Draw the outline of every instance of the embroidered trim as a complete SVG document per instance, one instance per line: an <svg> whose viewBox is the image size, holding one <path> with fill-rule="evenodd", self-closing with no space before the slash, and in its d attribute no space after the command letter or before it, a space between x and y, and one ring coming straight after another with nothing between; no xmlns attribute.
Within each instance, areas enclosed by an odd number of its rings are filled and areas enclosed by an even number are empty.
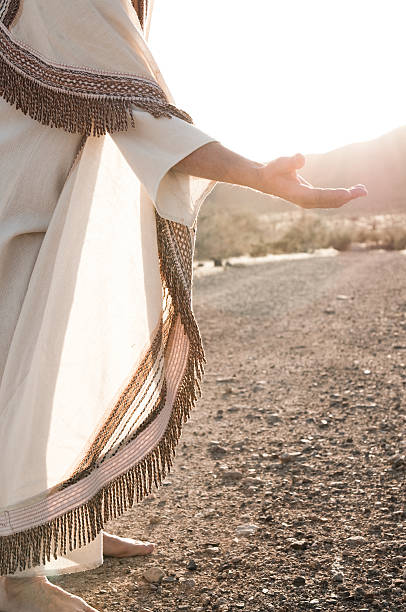
<svg viewBox="0 0 406 612"><path fill-rule="evenodd" d="M99 136L109 132L125 131L134 126L133 107L137 107L148 112L157 118L175 116L192 124L192 118L185 112L168 102L167 98L161 87L153 80L135 75L95 71L89 69L57 64L47 60L19 41L15 40L7 28L17 12L19 5L18 0L11 0L0 7L3 23L0 23L0 95L8 102L42 124L65 129L70 132Z"/></svg>
<svg viewBox="0 0 406 612"><path fill-rule="evenodd" d="M119 516L150 493L154 486L158 487L172 467L176 447L183 427L200 393L200 383L203 374L205 359L199 331L191 309L190 290L193 250L193 232L185 226L162 219L156 212L158 245L164 294L163 326L159 328L150 349L118 401L106 424L106 437L101 448L94 448L88 455L89 462L83 464L76 474L51 492L46 498L22 509L7 513L15 532L0 537L0 575L10 574L43 564L50 560L87 544L94 540L108 521ZM164 347L166 365L164 382L145 420L108 453L102 456L105 443L117 430L117 420L122 423L122 414L117 414L125 407L130 408L139 380L146 382L147 363L151 353L155 355L159 344ZM143 443L143 434L148 434L147 429L165 421L167 417L168 421L162 434L153 447L141 460L131 462L130 457ZM183 371L179 374L169 372L179 361L179 354L184 354ZM26 528L18 528L18 520L28 520L34 526ZM119 475L108 478L108 474L113 474L121 470ZM180 265L184 273L177 273Z"/></svg>

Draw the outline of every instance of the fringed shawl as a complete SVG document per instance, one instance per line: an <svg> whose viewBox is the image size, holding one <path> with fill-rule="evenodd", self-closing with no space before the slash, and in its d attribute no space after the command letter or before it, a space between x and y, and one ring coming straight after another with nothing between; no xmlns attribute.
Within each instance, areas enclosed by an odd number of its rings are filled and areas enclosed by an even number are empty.
<svg viewBox="0 0 406 612"><path fill-rule="evenodd" d="M155 117L176 116L191 122L189 115L169 102L165 93L155 80L133 74L126 74L118 72L104 72L73 66L59 64L51 61L22 42L15 39L9 29L18 13L21 0L2 0L0 11L0 95L8 102L42 124L62 128L69 132L97 135L129 129L129 121L133 125L132 109L134 105L150 113ZM137 3L141 24L147 21L147 2L143 0Z"/></svg>
<svg viewBox="0 0 406 612"><path fill-rule="evenodd" d="M93 541L107 521L120 515L161 483L171 466L182 428L200 392L199 382L203 374L204 354L200 335L191 307L192 262L195 230L163 218L156 213L156 231L162 286L162 317L149 346L133 372L127 374L127 384L120 392L113 406L95 427L96 433L73 470L64 480L31 499L24 499L11 507L0 510L0 574L11 574L37 565ZM138 44L141 51L134 54L134 73L117 69L71 65L48 58L14 36L12 27L26 7L17 0L0 0L0 92L5 100L40 123L84 135L102 136L108 132L127 130L132 123L133 106L151 113L155 118L176 116L190 122L190 116L175 107L140 34ZM146 24L147 1L136 2L141 24ZM126 0L114 0L122 7L128 4Z"/></svg>

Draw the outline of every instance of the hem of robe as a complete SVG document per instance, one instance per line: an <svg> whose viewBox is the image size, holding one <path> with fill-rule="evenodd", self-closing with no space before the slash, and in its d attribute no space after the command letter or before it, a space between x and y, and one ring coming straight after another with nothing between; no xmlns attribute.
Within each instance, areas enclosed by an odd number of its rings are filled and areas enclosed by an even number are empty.
<svg viewBox="0 0 406 612"><path fill-rule="evenodd" d="M2 571L1 575L18 577L19 572L35 571L35 567L55 559L63 557L92 543L102 531L106 522L119 517L136 503L151 493L154 485L158 487L172 466L181 426L188 418L198 392L195 386L199 378L194 371L197 365L182 323L177 316L171 333L169 353L176 352L168 357L168 393L164 397L164 406L156 417L133 441L128 443L100 466L66 488L60 489L42 498L38 496L32 505L15 507L0 514L1 555L0 564L7 568L10 560L4 557L18 558L25 566L9 571ZM192 375L194 390L184 387L189 382ZM25 550L28 555L23 563L20 553ZM63 569L56 569L55 574L63 573ZM68 542L74 543L71 549Z"/></svg>
<svg viewBox="0 0 406 612"><path fill-rule="evenodd" d="M48 577L93 570L103 565L104 561L103 552L103 530L93 542L64 556L41 565L25 570L20 571L6 576L10 578L21 579L35 577Z"/></svg>
<svg viewBox="0 0 406 612"><path fill-rule="evenodd" d="M80 565L58 569L43 570L40 568L33 568L25 572L21 572L21 574L16 573L16 574L2 576L9 579L20 580L27 578L44 577L55 577L59 576L79 573L94 570L103 565L103 562L93 562L95 563Z"/></svg>
<svg viewBox="0 0 406 612"><path fill-rule="evenodd" d="M45 570L42 572L40 569L36 572L34 567L22 576L14 575L9 576L9 578L20 579L27 577L55 577L61 575L75 574L87 571L91 571L103 565L103 561L101 562L95 562L90 564L78 565L71 568L67 567L66 568Z"/></svg>

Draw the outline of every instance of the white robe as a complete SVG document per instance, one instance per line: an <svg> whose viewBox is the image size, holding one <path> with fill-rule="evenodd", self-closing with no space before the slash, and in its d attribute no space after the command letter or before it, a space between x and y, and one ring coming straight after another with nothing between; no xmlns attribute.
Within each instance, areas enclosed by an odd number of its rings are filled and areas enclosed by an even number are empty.
<svg viewBox="0 0 406 612"><path fill-rule="evenodd" d="M157 249L154 206L162 217L192 227L204 199L214 183L173 172L174 164L214 139L177 117L157 119L135 108L135 127L127 131L97 138L91 136L76 159L82 136L39 124L0 99L0 517L0 536L14 528L18 512L69 477L87 445L141 357L159 323L162 310L162 290ZM123 61L123 70L130 70L134 53L141 53L131 36L140 28L128 0L88 0L81 5L93 13L94 39L104 43L95 50L87 39L86 15L76 15L77 23L67 23L72 14L63 10L64 3L41 0L25 0L24 9L12 29L14 35L49 57L62 61L73 51L77 66L89 62L88 52L105 68L117 44L128 48L128 66ZM102 563L102 533L92 543L15 576L49 575L90 569ZM156 79L162 78L144 43L142 54ZM48 10L45 31L42 10ZM67 31L76 37L74 41L64 36Z"/></svg>

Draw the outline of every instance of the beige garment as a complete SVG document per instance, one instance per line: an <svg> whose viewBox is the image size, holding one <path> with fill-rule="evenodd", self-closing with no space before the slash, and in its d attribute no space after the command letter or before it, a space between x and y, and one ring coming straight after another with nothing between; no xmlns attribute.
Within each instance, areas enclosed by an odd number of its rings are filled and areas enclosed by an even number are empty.
<svg viewBox="0 0 406 612"><path fill-rule="evenodd" d="M0 386L0 540L50 523L58 530L58 517L81 511L81 521L90 521L85 534L77 527L79 542L73 543L73 552L63 551L63 536L58 532L57 558L41 564L34 556L26 561L29 568L22 575L52 574L88 569L102 563L101 532L96 513L100 490L110 508L108 516L114 516L114 504L123 504L121 490L134 480L120 478L151 455L170 426L174 408L178 404L190 348L184 325L165 304L171 302L161 280L154 205L162 218L193 227L201 204L213 184L171 171L175 164L196 149L214 139L177 117L156 119L148 113L135 109L136 128L100 138L90 137L74 164L82 136L43 126L0 100ZM68 44L78 64L98 55L81 29L87 15L69 24L66 3L26 0L23 12L14 29L20 37L62 62ZM151 72L159 78L144 42L134 51L134 20L127 2L94 0L83 3L72 0L79 12L84 7L92 11L98 40L103 40L105 55L97 61L109 62L111 48L128 46L128 69L142 46ZM79 472L88 452L100 441L122 397L131 387L134 373L145 372L138 395L128 400L128 409L109 438L104 441L102 462L95 469ZM74 44L61 35L62 24L76 37ZM162 323L171 333L163 345L159 335ZM153 346L152 367L140 369ZM47 8L47 36L39 26ZM111 7L122 8L113 17ZM148 492L137 489L137 498Z"/></svg>

